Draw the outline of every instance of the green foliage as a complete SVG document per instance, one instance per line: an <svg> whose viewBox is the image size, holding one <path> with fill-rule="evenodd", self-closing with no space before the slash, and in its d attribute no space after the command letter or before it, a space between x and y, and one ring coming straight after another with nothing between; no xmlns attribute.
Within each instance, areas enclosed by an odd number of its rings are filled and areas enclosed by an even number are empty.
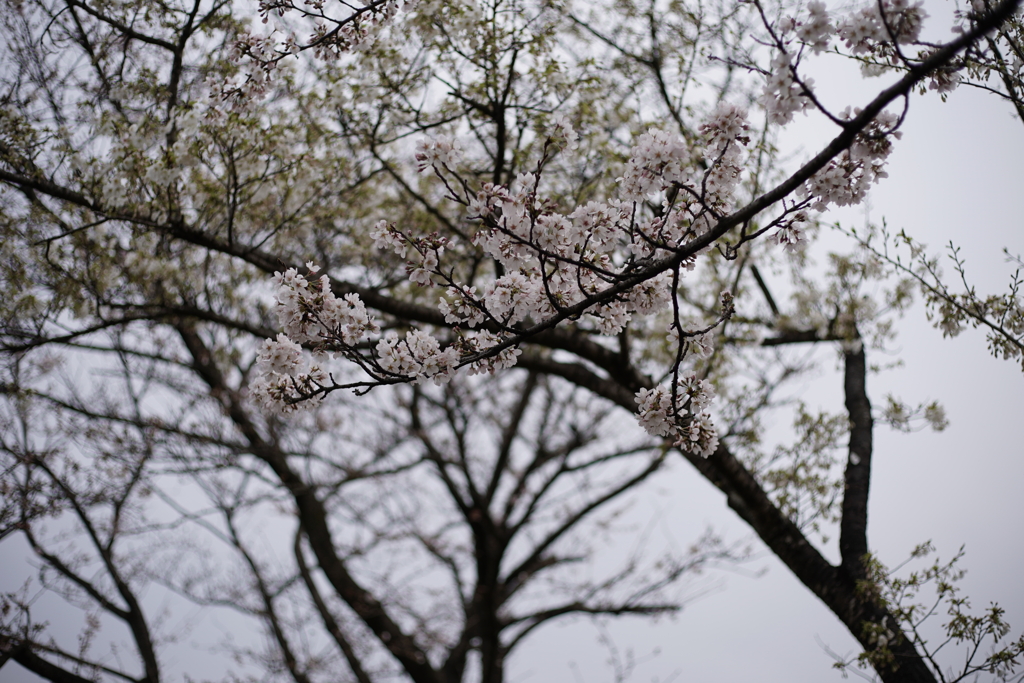
<svg viewBox="0 0 1024 683"><path fill-rule="evenodd" d="M868 560L869 576L860 584L860 590L889 612L928 663L936 678L944 683L954 683L971 678L982 672L992 674L999 680L1021 680L1014 674L1024 653L1024 637L1007 641L1011 626L1004 620L1004 610L994 603L982 610L973 610L959 584L967 572L960 564L964 556L963 547L948 561L940 560L929 542L914 549L906 562L891 571L874 557ZM890 644L895 636L890 623L868 623L863 627L868 639L878 646L857 656L856 664L861 667L874 667L895 662ZM923 567L904 573L902 567L925 562ZM835 668L846 669L854 662L839 660ZM955 650L943 652L949 645L957 646Z"/></svg>

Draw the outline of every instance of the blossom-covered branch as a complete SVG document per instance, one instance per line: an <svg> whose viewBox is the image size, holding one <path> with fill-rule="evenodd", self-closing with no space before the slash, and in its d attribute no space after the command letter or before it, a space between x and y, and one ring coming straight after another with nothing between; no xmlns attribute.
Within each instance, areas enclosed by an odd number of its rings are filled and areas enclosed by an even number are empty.
<svg viewBox="0 0 1024 683"><path fill-rule="evenodd" d="M548 131L534 169L506 185L475 182L462 172L463 150L458 138L438 136L421 141L415 156L420 172L431 171L444 186L447 199L461 206L469 228L469 244L435 234L415 235L382 220L372 233L376 246L405 259L412 284L443 289L439 307L451 329L440 338L427 329L411 329L403 338L393 331L371 344L378 330L356 297L349 295L343 305L331 295L326 278L316 288L293 270L278 275L278 309L286 334L266 343L259 359L263 374L254 387L267 406L289 410L314 403L333 390L407 381L447 382L459 368L490 372L514 365L519 345L535 334L568 320L579 320L601 335L617 335L635 317L667 312L678 295L678 281L713 246L733 255L738 245L725 239L732 228L772 208L777 213L764 229L739 238L741 244L774 228L773 240L790 247L799 242L808 214L862 202L869 187L886 176L884 168L903 117L885 110L1012 11L1016 4L1007 1L952 42L934 51L862 109L832 117L842 131L829 145L781 184L742 207L735 206L750 141L745 110L723 101L701 126L700 147L656 128L640 135L618 180L618 196L565 210L542 190L546 167L557 153L571 155L579 137L568 121L560 117ZM788 55L793 43L819 53L839 38L855 53L900 54L900 45L915 43L924 16L919 4L895 2L856 12L834 23L819 3L811 3L806 20L786 19L766 27L775 40L775 54L761 100L771 122L782 126L815 101L809 80L802 80ZM711 329L695 329L679 320L677 306L667 340L677 348L672 384L638 393L641 424L653 433L676 438L676 443L706 455L712 452L717 438L705 411L708 393L692 393L678 371L696 337L707 347ZM338 383L318 364L305 368L297 342L311 344L318 360L330 352L356 362L369 379ZM494 261L494 275L486 285L464 283L457 274L459 262L470 253L481 253ZM719 323L728 319L732 304L725 304Z"/></svg>

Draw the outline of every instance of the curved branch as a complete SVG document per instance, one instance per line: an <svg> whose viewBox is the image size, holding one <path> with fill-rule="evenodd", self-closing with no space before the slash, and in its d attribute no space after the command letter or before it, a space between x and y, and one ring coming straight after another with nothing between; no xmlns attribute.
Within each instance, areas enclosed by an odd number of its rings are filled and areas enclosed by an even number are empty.
<svg viewBox="0 0 1024 683"><path fill-rule="evenodd" d="M358 683L373 683L363 667L351 644L347 639L320 593L311 574L302 551L301 541L303 533L301 529L296 532L293 547L294 556L302 579L327 630L343 654Z"/></svg>
<svg viewBox="0 0 1024 683"><path fill-rule="evenodd" d="M215 362L212 353L193 330L181 324L178 331L193 359L193 369L210 388L212 396L221 403L227 415L251 445L253 454L269 466L292 497L296 505L300 522L323 572L338 594L377 637L415 683L438 683L438 675L430 664L426 654L415 642L391 617L377 598L357 582L337 553L327 521L327 510L316 494L315 488L306 483L288 462L286 454L274 443L264 439L242 404L238 395L230 389L222 372Z"/></svg>

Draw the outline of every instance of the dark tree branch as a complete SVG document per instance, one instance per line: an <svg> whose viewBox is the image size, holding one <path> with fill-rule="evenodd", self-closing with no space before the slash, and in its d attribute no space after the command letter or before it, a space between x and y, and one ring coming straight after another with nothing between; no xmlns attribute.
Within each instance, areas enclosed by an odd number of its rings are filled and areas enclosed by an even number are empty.
<svg viewBox="0 0 1024 683"><path fill-rule="evenodd" d="M753 276L758 286L765 298L773 314L776 318L780 315L780 311L772 295L760 273L760 272L756 265L751 264L750 269Z"/></svg>
<svg viewBox="0 0 1024 683"><path fill-rule="evenodd" d="M315 606L328 632L341 651L358 683L373 683L356 653L319 591L308 567L303 553L301 541L303 535L301 529L296 532L293 549L300 575Z"/></svg>
<svg viewBox="0 0 1024 683"><path fill-rule="evenodd" d="M145 679L148 683L158 683L160 679L160 670L155 647L147 620L138 599L118 565L113 550L114 537L103 543L98 532L75 491L44 462L38 460L32 464L44 472L62 492L81 523L98 554L108 575L127 608L110 610L113 605L107 600L102 600L98 591L89 592L89 583L81 579L55 557L47 558L47 562L57 562L56 567L63 567L63 573L85 590L106 609L123 620L131 632L146 674Z"/></svg>
<svg viewBox="0 0 1024 683"><path fill-rule="evenodd" d="M78 0L65 0L67 7L78 8L101 22L106 24L113 28L120 34L128 38L159 47L172 52L176 52L176 45L166 40L148 35L135 30L126 24L89 6L86 2Z"/></svg>
<svg viewBox="0 0 1024 683"><path fill-rule="evenodd" d="M538 375L534 372L529 372L520 390L520 397L502 430L497 459L485 495L485 499L489 504L493 499L503 476L507 471L507 466L511 453L513 442L520 430L524 416L538 382Z"/></svg>
<svg viewBox="0 0 1024 683"><path fill-rule="evenodd" d="M871 408L866 389L866 359L863 347L859 339L852 343L858 348L844 350L844 380L845 402L850 422L849 452L844 478L844 492L840 533L841 566L850 578L860 580L866 578L865 557L868 553L867 530L867 520L872 451L873 423Z"/></svg>
<svg viewBox="0 0 1024 683"><path fill-rule="evenodd" d="M94 683L93 679L83 677L59 666L39 656L33 651L32 644L26 641L12 647L13 652L6 652L8 646L0 640L0 651L4 651L10 658L29 671L53 683ZM7 640L8 636L2 639Z"/></svg>
<svg viewBox="0 0 1024 683"><path fill-rule="evenodd" d="M229 540L248 566L263 606L259 612L266 622L279 649L284 664L295 683L310 683L310 679L299 664L289 640L286 635L274 602L275 597L267 584L262 572L255 560L242 543L233 519L233 510L229 508L222 509Z"/></svg>
<svg viewBox="0 0 1024 683"><path fill-rule="evenodd" d="M377 637L415 683L438 683L439 678L422 649L394 621L377 598L356 581L336 551L327 521L327 511L315 490L300 477L289 464L285 453L275 444L264 439L235 392L230 389L212 354L194 330L185 325L179 325L178 331L193 359L194 370L209 387L213 398L221 403L227 415L250 443L252 453L269 466L292 497L296 505L300 523L323 572L338 594Z"/></svg>

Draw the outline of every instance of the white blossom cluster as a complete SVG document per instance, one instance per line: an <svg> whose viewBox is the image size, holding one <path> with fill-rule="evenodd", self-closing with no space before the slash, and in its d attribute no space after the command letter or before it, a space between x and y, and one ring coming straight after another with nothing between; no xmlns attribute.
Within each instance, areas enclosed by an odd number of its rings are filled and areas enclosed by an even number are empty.
<svg viewBox="0 0 1024 683"><path fill-rule="evenodd" d="M275 273L277 315L284 333L265 341L257 357L257 376L251 385L252 394L265 408L272 411L287 412L313 407L322 396L320 390L326 386L330 377L316 362L310 365L301 344L311 345L313 359L321 363L332 351L335 356L344 355L357 344L380 332L379 326L356 294L347 294L340 298L334 296L327 274L311 281L291 267L283 273ZM320 269L311 263L306 265L310 276L314 276Z"/></svg>
<svg viewBox="0 0 1024 683"><path fill-rule="evenodd" d="M781 51L773 57L768 78L759 100L766 111L769 122L778 125L785 125L791 122L794 114L811 108L812 104L807 92L813 84L813 79L807 78L798 84L792 56L787 51Z"/></svg>
<svg viewBox="0 0 1024 683"><path fill-rule="evenodd" d="M895 65L897 58L896 46L917 43L923 22L929 15L922 9L923 1L899 0L879 0L835 19L830 16L823 1L814 0L808 3L806 16L800 19L787 15L774 27L775 51L759 101L766 110L770 123L781 125L789 124L796 112L803 112L813 107L813 79L798 77L797 69L803 49L808 48L814 55L828 50L837 37L852 54L869 57L862 66L865 75L877 75L889 66ZM937 70L932 77L930 87L944 93L953 89L960 80L953 70Z"/></svg>
<svg viewBox="0 0 1024 683"><path fill-rule="evenodd" d="M798 191L798 196L813 199L811 206L816 211L824 211L829 205L844 206L859 204L866 196L870 186L889 174L884 170L887 158L893 149L892 140L901 138L903 133L897 130L898 116L889 112L881 112L855 139L849 148L833 159L804 184ZM845 112L840 118L849 118L849 113ZM859 114L859 109L854 111L854 115Z"/></svg>
<svg viewBox="0 0 1024 683"><path fill-rule="evenodd" d="M804 17L785 17L774 26L775 52L760 99L770 122L783 126L793 120L794 114L819 106L814 99L812 78L800 78L797 68L805 49L817 54L831 48L834 39L841 40L852 54L868 56L867 67L877 70L902 58L895 46L915 43L919 37L923 21L927 16L920 1L904 0L881 0L838 17L831 17L823 2L816 0L808 3ZM885 166L895 140L903 135L897 130L900 118L889 112L882 112L857 136L849 148L834 158L798 189L797 198L804 202L794 215L781 221L772 240L788 250L798 249L809 218L804 208L822 212L830 206L847 206L861 203L872 185L887 176ZM949 68L932 73L930 87L944 93L953 89L960 80L954 69ZM851 116L848 110L838 115L826 114L841 124L859 114L859 108Z"/></svg>
<svg viewBox="0 0 1024 683"><path fill-rule="evenodd" d="M707 410L715 395L712 384L707 379L699 379L693 374L678 377L674 388L659 385L651 389L642 389L636 395L635 400L638 406L639 424L652 436L674 438L673 444L684 450L703 457L709 457L718 447L718 437Z"/></svg>
<svg viewBox="0 0 1024 683"><path fill-rule="evenodd" d="M794 214L792 218L783 222L778 226L778 230L769 238L770 241L781 246L786 252L794 252L800 249L805 242L805 232L808 221L808 214L802 210Z"/></svg>
<svg viewBox="0 0 1024 683"><path fill-rule="evenodd" d="M797 25L795 21L793 23L796 30L797 38L811 49L813 53L818 54L828 49L834 28L832 24L824 2L813 0L807 4L808 16Z"/></svg>
<svg viewBox="0 0 1024 683"><path fill-rule="evenodd" d="M740 181L743 170L743 149L749 143L747 115L746 110L724 101L718 105L709 120L700 128L706 139L705 159L710 166L702 184L708 194L717 201L716 208L720 210L727 207L728 203Z"/></svg>
<svg viewBox="0 0 1024 683"><path fill-rule="evenodd" d="M446 245L404 235L396 226L381 222L370 233L378 247L391 250L406 261L412 281L425 286L444 286L445 295L438 305L447 323L473 329L485 323L506 329L528 320L540 321L598 295L616 283L623 264L636 257L646 258L661 250L673 250L709 230L726 210L743 173L743 148L748 143L746 113L741 108L723 102L701 128L707 146L696 149L679 138L655 129L641 135L619 182L622 198L605 202L589 202L563 215L540 193L540 175L523 172L508 187L485 183L474 195L453 198L466 204L467 218L478 225L471 242L500 264L504 272L479 289L453 280L439 262ZM671 299L670 273L662 273L588 309L587 314L601 333L616 334L636 315L649 315L664 309ZM458 141L443 136L420 142L415 156L418 168L448 178L462 157ZM551 130L560 145L571 148L579 138L565 117L559 117ZM661 197L667 203L663 217L645 218L637 214L637 205L649 197ZM700 170L701 154L706 162Z"/></svg>
<svg viewBox="0 0 1024 683"><path fill-rule="evenodd" d="M446 346L425 330L412 329L402 338L393 330L379 338L370 357L361 356L358 347L382 331L355 293L338 298L332 291L328 275L312 280L292 268L275 275L278 321L285 332L265 341L257 356L257 375L250 387L253 397L268 411L286 413L316 406L335 382L319 365L330 356L354 359L376 380L422 381L430 380L437 384L447 383L462 365L469 365L469 374L490 373L514 366L521 351L513 346L491 352L506 339L486 331L474 331L463 334ZM509 307L518 305L513 290L505 296ZM314 276L320 268L308 262L309 275ZM301 344L310 346L308 354Z"/></svg>
<svg viewBox="0 0 1024 683"><path fill-rule="evenodd" d="M389 23L402 8L410 4L407 0L389 0L359 4L341 3L349 11L343 16L337 17L324 12L324 0L301 0L299 8L294 0L260 0L259 11L263 24L270 24L264 36L243 31L232 47L231 59L243 67L237 77L219 85L220 96L238 107L244 108L264 97L280 60L311 48L319 59L330 59L346 52L364 50L371 46L380 28ZM304 41L295 31L272 20L297 10L305 18L313 20L312 31Z"/></svg>
<svg viewBox="0 0 1024 683"><path fill-rule="evenodd" d="M929 77L929 90L934 90L941 95L948 94L958 87L962 79L955 67L946 67L934 70ZM928 56L927 53L923 56Z"/></svg>
<svg viewBox="0 0 1024 683"><path fill-rule="evenodd" d="M692 180L693 170L698 159L695 151L680 137L653 128L646 133L641 134L632 150L623 175L619 180L621 191L627 200L642 200L645 196L659 192L674 183L683 184Z"/></svg>
<svg viewBox="0 0 1024 683"><path fill-rule="evenodd" d="M705 146L688 145L679 138L654 129L640 137L620 182L623 198L584 204L562 214L540 191L541 174L523 173L509 187L485 184L472 195L452 197L465 205L468 219L478 227L470 236L472 243L502 266L492 279L471 286L456 280L443 261L451 243L439 235L413 236L382 220L370 231L376 245L405 259L410 281L424 287L440 287L443 294L437 307L455 333L447 343L420 328L401 335L392 331L369 345L365 342L380 330L357 296L334 297L327 277L314 278L317 268L310 263L308 277L292 268L276 276L278 315L285 334L266 342L257 363L260 376L253 389L265 406L292 411L305 393L320 396L332 381L317 365L307 368L300 344L309 347L315 359L330 353L356 361L375 381L449 381L462 366L471 374L513 367L520 352L512 339L522 325L540 322L593 297L585 316L601 334L619 334L635 315L648 316L665 310L671 304L673 272L667 271L643 279L613 296L599 297L616 283L635 258L666 255L711 228L728 207L742 177L749 126L743 109L723 102L701 128ZM712 396L709 385L683 402L696 412L674 432L680 443L697 453L714 451L715 433L705 409ZM456 177L463 150L453 138L437 137L417 145L416 166L444 177ZM579 138L565 117L556 119L550 132L558 147L570 150ZM685 333L685 353L707 358L712 349L710 333ZM650 197L661 198L666 210L659 219L638 214L638 205ZM669 340L677 344L682 329L673 328ZM681 263L685 271L694 268L693 257ZM448 190L468 187L453 181Z"/></svg>
<svg viewBox="0 0 1024 683"><path fill-rule="evenodd" d="M497 371L510 368L514 366L522 352L518 347L508 346L496 354L487 355L475 361L470 365L469 374L493 374ZM470 354L479 354L495 348L501 344L503 340L500 336L485 331L465 335L460 341L460 345Z"/></svg>
<svg viewBox="0 0 1024 683"><path fill-rule="evenodd" d="M438 308L450 330L443 339L423 329L389 333L372 342L379 329L356 296L334 297L326 276L311 282L292 269L277 276L279 313L285 334L266 342L257 362L262 376L257 384L267 404L291 406L304 393L318 396L330 389L320 367L304 365L301 344L311 348L313 355L331 352L356 362L374 382L419 381L447 382L464 366L470 373L492 372L515 365L521 339L532 327L571 318L603 335L617 335L635 318L665 311L672 305L675 282L695 266L698 253L684 251L734 210L735 195L745 176L750 141L746 110L723 101L707 117L694 141L653 128L639 136L618 180L618 196L564 210L558 197L544 196L544 165L549 153L577 149L579 137L567 116L557 115L549 122L543 157L534 171L521 173L509 184L475 183L461 175L465 151L457 138L442 135L420 141L415 152L416 169L439 177L449 199L464 206L465 238L456 243L440 235L412 235L383 220L370 231L376 246L404 259L411 284L439 290ZM855 54L890 57L897 52L891 45L916 42L925 13L912 0L888 0L835 20L820 1L811 0L803 19L785 18L772 30L776 50L760 101L773 125L787 124L799 112L817 106L809 79L800 79L797 68L804 50L820 54L838 38ZM774 222L772 240L788 250L800 247L812 211L860 203L873 183L886 176L885 166L900 120L883 111L849 145L802 185ZM681 448L707 457L717 446L717 436L707 409L714 395L711 384L675 369L673 384L638 392L639 422L652 435L673 438ZM667 340L677 351L677 364L688 355L706 359L713 353L712 327L687 329L676 313ZM457 259L471 247L497 263L493 274L475 272L473 283L459 281ZM841 125L859 114L847 112L832 118ZM731 295L723 295L723 311L731 310ZM645 272L648 264L675 264Z"/></svg>
<svg viewBox="0 0 1024 683"><path fill-rule="evenodd" d="M898 44L909 44L918 40L924 19L929 15L922 9L923 2L919 1L912 3L907 0L883 0L879 2L873 2L861 9L851 13L837 23L836 32L853 54L863 54L876 53L880 50L888 50L893 40Z"/></svg>
<svg viewBox="0 0 1024 683"><path fill-rule="evenodd" d="M410 330L402 340L395 332L390 332L379 341L376 347L376 352L381 366L386 372L403 377L429 378L438 384L447 382L454 374L460 360L460 354L454 346L443 349L437 339L422 330Z"/></svg>
<svg viewBox="0 0 1024 683"><path fill-rule="evenodd" d="M843 41L846 48L856 55L885 55L891 51L894 42L899 45L911 44L918 41L924 21L928 16L922 7L923 1L912 2L908 0L887 0L873 1L834 20L829 14L824 3L818 0L813 0L807 4L807 16L801 19L789 16L783 18L775 27L778 46L785 52L793 52L790 47L794 39L817 54L830 49L833 37L837 37Z"/></svg>
<svg viewBox="0 0 1024 683"><path fill-rule="evenodd" d="M426 138L418 142L415 156L418 170L422 172L429 168L436 166L452 169L457 166L463 155L461 143L456 139L444 136L432 138Z"/></svg>
<svg viewBox="0 0 1024 683"><path fill-rule="evenodd" d="M211 83L211 90L218 92L219 98L231 103L237 107L245 108L262 99L266 93L280 57L279 44L283 41L275 35L276 31L271 31L263 35L242 32L231 48L230 57L232 61L244 65L239 74L223 83ZM296 41L290 36L284 40L287 52L292 52Z"/></svg>
<svg viewBox="0 0 1024 683"><path fill-rule="evenodd" d="M329 278L326 274L311 282L292 268L275 275L277 309L279 322L288 338L299 343L321 344L339 340L344 346L352 346L380 331L378 324L366 311L363 303L356 294L347 294L339 299L332 292ZM310 263L306 266L312 276L319 271L319 267Z"/></svg>
<svg viewBox="0 0 1024 683"><path fill-rule="evenodd" d="M578 149L579 143L579 135L574 129L567 116L563 114L558 114L551 123L550 137L554 140L559 141L561 145L566 147L571 150Z"/></svg>
<svg viewBox="0 0 1024 683"><path fill-rule="evenodd" d="M393 331L385 335L378 343L375 350L379 365L385 372L398 378L419 382L428 379L439 385L449 382L462 365L468 365L468 374L492 373L514 366L521 350L513 346L504 349L497 353L475 358L499 345L504 339L486 331L473 332L465 334L446 347L439 340L423 330L410 330L403 340Z"/></svg>
<svg viewBox="0 0 1024 683"><path fill-rule="evenodd" d="M250 393L267 412L288 413L315 407L323 397L317 392L327 384L329 377L317 364L310 365L302 347L283 334L279 334L276 339L266 339L257 355L256 376L250 385Z"/></svg>

